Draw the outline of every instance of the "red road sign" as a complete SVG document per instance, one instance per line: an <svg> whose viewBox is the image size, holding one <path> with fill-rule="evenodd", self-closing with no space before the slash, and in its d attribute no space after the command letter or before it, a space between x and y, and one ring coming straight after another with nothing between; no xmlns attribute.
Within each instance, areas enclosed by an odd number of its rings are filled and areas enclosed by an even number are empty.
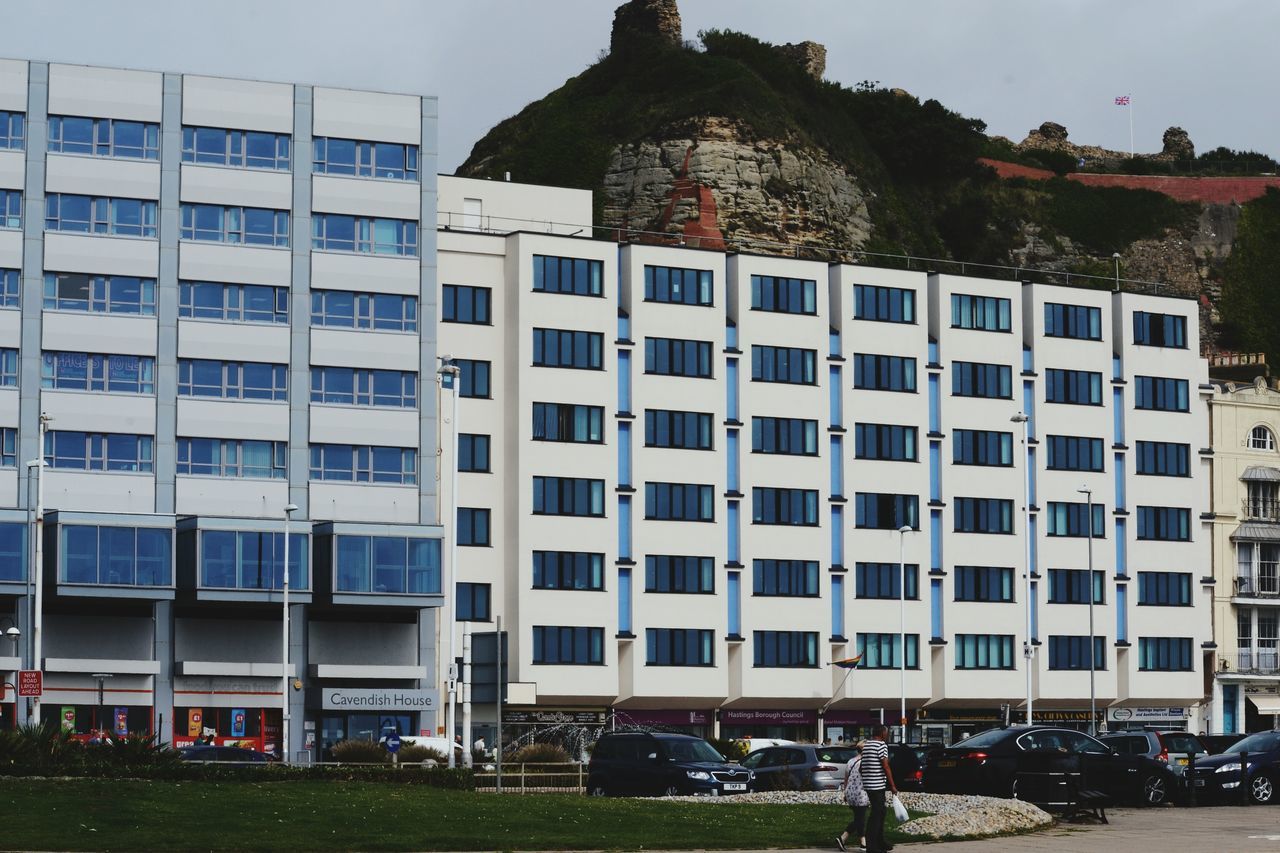
<svg viewBox="0 0 1280 853"><path fill-rule="evenodd" d="M17 688L19 697L39 697L43 694L42 671L36 670L21 670L18 675L18 681Z"/></svg>

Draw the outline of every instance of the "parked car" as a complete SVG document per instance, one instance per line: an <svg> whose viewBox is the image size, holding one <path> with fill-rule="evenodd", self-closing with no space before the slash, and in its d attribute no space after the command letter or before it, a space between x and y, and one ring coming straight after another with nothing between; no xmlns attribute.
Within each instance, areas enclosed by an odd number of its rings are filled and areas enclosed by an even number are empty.
<svg viewBox="0 0 1280 853"><path fill-rule="evenodd" d="M590 795L716 795L746 793L755 776L751 769L730 763L702 738L684 734L649 732L604 733L597 742L588 767L587 790Z"/></svg>
<svg viewBox="0 0 1280 853"><path fill-rule="evenodd" d="M1194 768L1187 772L1189 784L1197 790L1197 794L1209 800L1241 795L1239 791L1245 754L1247 758L1248 795L1253 802L1259 804L1275 803L1280 797L1280 735L1280 731L1264 731L1244 737L1222 753L1197 759Z"/></svg>
<svg viewBox="0 0 1280 853"><path fill-rule="evenodd" d="M266 763L269 759L264 753L249 749L239 747L207 745L193 745L179 748L180 760L202 762L231 762Z"/></svg>
<svg viewBox="0 0 1280 853"><path fill-rule="evenodd" d="M923 773L929 749L913 745L889 744L888 747L891 773L899 790L923 790Z"/></svg>
<svg viewBox="0 0 1280 853"><path fill-rule="evenodd" d="M1099 739L1118 753L1145 756L1165 763L1178 775L1183 775L1192 755L1204 756L1209 751L1196 735L1187 732L1144 730L1131 730L1103 735Z"/></svg>
<svg viewBox="0 0 1280 853"><path fill-rule="evenodd" d="M1199 740L1204 744L1211 755L1224 753L1230 747L1244 738L1247 735L1241 734L1219 734L1215 735L1198 735Z"/></svg>
<svg viewBox="0 0 1280 853"><path fill-rule="evenodd" d="M828 746L793 743L785 746L770 746L752 752L741 760L740 765L754 772L753 790L837 790L842 785L846 763L858 753L852 746Z"/></svg>
<svg viewBox="0 0 1280 853"><path fill-rule="evenodd" d="M1121 754L1087 734L1078 731L1044 726L1019 726L987 730L950 747L931 750L924 774L924 790L929 792L980 794L1007 798L1015 795L1019 758L1029 751L1080 755L1085 785L1094 790L1099 790L1118 801L1154 805L1164 803L1178 787L1178 779L1166 764L1140 755Z"/></svg>

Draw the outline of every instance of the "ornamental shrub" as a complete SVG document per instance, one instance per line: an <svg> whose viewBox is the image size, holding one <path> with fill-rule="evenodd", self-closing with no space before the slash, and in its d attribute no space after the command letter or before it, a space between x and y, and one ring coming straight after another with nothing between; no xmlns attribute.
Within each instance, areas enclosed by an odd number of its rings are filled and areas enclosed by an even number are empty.
<svg viewBox="0 0 1280 853"><path fill-rule="evenodd" d="M346 763L384 763L389 762L389 754L382 744L371 741L361 740L345 740L334 745L332 752L335 761Z"/></svg>

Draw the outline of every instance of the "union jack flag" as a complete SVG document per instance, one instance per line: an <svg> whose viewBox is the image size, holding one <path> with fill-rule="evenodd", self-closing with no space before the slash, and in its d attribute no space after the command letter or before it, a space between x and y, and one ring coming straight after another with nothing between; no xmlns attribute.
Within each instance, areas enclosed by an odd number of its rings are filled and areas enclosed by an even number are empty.
<svg viewBox="0 0 1280 853"><path fill-rule="evenodd" d="M1125 95L1123 96L1117 96L1114 101L1116 105L1128 106L1130 103L1130 95Z"/></svg>

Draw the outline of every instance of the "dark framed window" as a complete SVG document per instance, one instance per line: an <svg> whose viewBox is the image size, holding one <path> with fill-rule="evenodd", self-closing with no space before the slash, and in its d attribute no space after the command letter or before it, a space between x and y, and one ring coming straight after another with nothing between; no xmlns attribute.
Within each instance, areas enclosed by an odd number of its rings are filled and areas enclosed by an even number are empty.
<svg viewBox="0 0 1280 853"><path fill-rule="evenodd" d="M486 287L445 284L442 289L443 301L441 318L443 322L466 324L488 325L492 322L491 313L492 289Z"/></svg>
<svg viewBox="0 0 1280 853"><path fill-rule="evenodd" d="M1193 638L1161 637L1139 637L1139 671L1193 671Z"/></svg>
<svg viewBox="0 0 1280 853"><path fill-rule="evenodd" d="M658 375L709 378L713 376L711 343L706 341L645 337L645 373Z"/></svg>
<svg viewBox="0 0 1280 853"><path fill-rule="evenodd" d="M645 555L645 591L655 593L714 594L715 588L714 559L706 556L658 555Z"/></svg>
<svg viewBox="0 0 1280 853"><path fill-rule="evenodd" d="M689 484L662 482L645 482L645 518L656 520L714 522L714 486L703 484Z"/></svg>
<svg viewBox="0 0 1280 853"><path fill-rule="evenodd" d="M754 631L753 636L753 666L759 668L816 668L818 664L818 633L797 631Z"/></svg>
<svg viewBox="0 0 1280 853"><path fill-rule="evenodd" d="M889 424L857 423L855 427L855 458L870 460L905 461L918 461L918 431L916 427Z"/></svg>
<svg viewBox="0 0 1280 853"><path fill-rule="evenodd" d="M1101 310L1097 307L1052 303L1044 303L1045 315L1044 327L1046 337L1067 338L1098 341L1102 340L1101 331Z"/></svg>
<svg viewBox="0 0 1280 853"><path fill-rule="evenodd" d="M858 492L855 496L855 524L857 528L898 530L905 525L915 530L919 530L918 496L905 494L875 493Z"/></svg>
<svg viewBox="0 0 1280 853"><path fill-rule="evenodd" d="M1045 372L1045 401L1051 403L1102 406L1102 374L1097 372L1049 368Z"/></svg>
<svg viewBox="0 0 1280 853"><path fill-rule="evenodd" d="M540 292L600 297L603 293L603 264L601 260L533 255L533 291Z"/></svg>
<svg viewBox="0 0 1280 853"><path fill-rule="evenodd" d="M1014 669L1013 648L1014 646L1014 635L962 634L958 634L954 636L956 669Z"/></svg>
<svg viewBox="0 0 1280 853"><path fill-rule="evenodd" d="M1009 299L963 294L951 294L951 327L956 328L1003 332L1008 332L1011 328L1011 303Z"/></svg>
<svg viewBox="0 0 1280 853"><path fill-rule="evenodd" d="M1089 517L1090 504L1086 502L1060 502L1050 501L1047 505L1044 523L1047 537L1086 537L1090 536ZM1097 538L1105 538L1105 506L1095 502L1092 506L1092 537Z"/></svg>
<svg viewBox="0 0 1280 853"><path fill-rule="evenodd" d="M1143 410L1189 412L1189 385L1187 380L1170 378L1147 376L1135 376L1135 408Z"/></svg>
<svg viewBox="0 0 1280 853"><path fill-rule="evenodd" d="M816 281L812 280L758 275L751 275L751 309L770 312L813 315L817 315Z"/></svg>
<svg viewBox="0 0 1280 853"><path fill-rule="evenodd" d="M953 464L965 465L1008 467L1013 466L1012 449L1013 434L1008 432L959 429L952 431L953 455Z"/></svg>
<svg viewBox="0 0 1280 853"><path fill-rule="evenodd" d="M653 666L714 666L714 644L713 631L705 629L663 628L648 628L646 632L646 664Z"/></svg>
<svg viewBox="0 0 1280 853"><path fill-rule="evenodd" d="M492 470L490 464L490 450L491 436L483 434L460 433L458 437L458 471L463 472L488 473Z"/></svg>
<svg viewBox="0 0 1280 853"><path fill-rule="evenodd" d="M533 551L533 589L553 589L575 591L598 591L604 589L604 554L600 553L560 551Z"/></svg>
<svg viewBox="0 0 1280 853"><path fill-rule="evenodd" d="M854 353L854 389L902 392L913 392L917 391L916 372L916 358L887 355Z"/></svg>
<svg viewBox="0 0 1280 853"><path fill-rule="evenodd" d="M912 323L916 322L915 301L915 291L908 289L858 284L854 284L855 305L854 310L855 319L883 322L904 323Z"/></svg>
<svg viewBox="0 0 1280 853"><path fill-rule="evenodd" d="M603 337L602 333L556 329L534 328L533 333L533 366L544 367L598 370L603 369Z"/></svg>
<svg viewBox="0 0 1280 853"><path fill-rule="evenodd" d="M711 306L713 302L713 272L709 270L701 270L645 265L644 270L644 300L664 303L704 306Z"/></svg>
<svg viewBox="0 0 1280 853"><path fill-rule="evenodd" d="M466 398L490 398L491 394L490 388L491 362L478 360L464 359L454 359L452 363L460 369L459 383L459 396Z"/></svg>
<svg viewBox="0 0 1280 853"><path fill-rule="evenodd" d="M816 561L777 559L754 559L752 563L753 573L753 594L758 596L781 597L819 597L819 567Z"/></svg>
<svg viewBox="0 0 1280 853"><path fill-rule="evenodd" d="M1187 345L1186 335L1187 327L1187 320L1186 316L1135 311L1133 315L1134 341L1136 345L1185 349Z"/></svg>
<svg viewBox="0 0 1280 853"><path fill-rule="evenodd" d="M954 527L955 532L1009 534L1013 534L1013 501L1009 499L966 497L956 497L953 505Z"/></svg>
<svg viewBox="0 0 1280 853"><path fill-rule="evenodd" d="M1137 539L1159 541L1190 541L1190 510L1186 508L1155 506L1138 506L1137 511Z"/></svg>
<svg viewBox="0 0 1280 853"><path fill-rule="evenodd" d="M855 596L860 599L887 599L896 600L902 598L901 574L899 564L891 563L857 562L855 569ZM919 597L918 586L919 564L905 564L905 599L916 601Z"/></svg>
<svg viewBox="0 0 1280 853"><path fill-rule="evenodd" d="M491 585L486 583L458 582L456 586L457 590L455 617L457 621L491 622Z"/></svg>
<svg viewBox="0 0 1280 853"><path fill-rule="evenodd" d="M469 546L486 547L491 545L491 510L487 508L458 507L458 546Z"/></svg>
<svg viewBox="0 0 1280 853"><path fill-rule="evenodd" d="M1047 450L1046 466L1048 470L1063 470L1100 472L1104 470L1104 446L1102 438L1076 436L1049 435L1045 438Z"/></svg>
<svg viewBox="0 0 1280 853"><path fill-rule="evenodd" d="M952 396L1003 399L1012 399L1011 368L1007 365L954 361L952 365Z"/></svg>
<svg viewBox="0 0 1280 853"><path fill-rule="evenodd" d="M1136 473L1140 475L1185 477L1190 476L1190 445L1181 443L1145 441L1140 440L1136 442Z"/></svg>
<svg viewBox="0 0 1280 853"><path fill-rule="evenodd" d="M544 441L603 444L603 407L573 404L533 402L532 438L536 441Z"/></svg>
<svg viewBox="0 0 1280 853"><path fill-rule="evenodd" d="M1089 571L1085 569L1052 569L1048 570L1049 587L1048 592L1048 602L1056 604L1088 604L1089 586ZM1105 604L1105 573L1096 569L1093 573L1093 595L1095 604Z"/></svg>
<svg viewBox="0 0 1280 853"><path fill-rule="evenodd" d="M858 633L855 637L856 650L862 657L858 667L866 669L919 669L919 635L913 634L906 635L905 662L902 653L902 635L895 633Z"/></svg>
<svg viewBox="0 0 1280 853"><path fill-rule="evenodd" d="M1172 572L1138 571L1138 605L1147 606L1174 606L1187 607L1192 606L1192 573Z"/></svg>
<svg viewBox="0 0 1280 853"><path fill-rule="evenodd" d="M599 479L541 476L533 476L533 514L538 515L552 515L604 517L604 481Z"/></svg>
<svg viewBox="0 0 1280 853"><path fill-rule="evenodd" d="M956 601L981 602L1014 602L1014 569L1009 567L975 566L955 566L954 571L954 593Z"/></svg>
<svg viewBox="0 0 1280 853"><path fill-rule="evenodd" d="M1106 670L1105 637L1099 636L1092 637L1092 643L1087 635L1073 636L1058 636L1050 635L1049 639L1049 654L1048 669L1053 670Z"/></svg>
<svg viewBox="0 0 1280 853"><path fill-rule="evenodd" d="M816 420L776 417L758 417L752 416L752 452L769 454L818 456L818 424Z"/></svg>
<svg viewBox="0 0 1280 853"><path fill-rule="evenodd" d="M753 523L765 525L785 525L818 526L818 490L771 487L752 487L752 499Z"/></svg>
<svg viewBox="0 0 1280 853"><path fill-rule="evenodd" d="M646 409L644 414L645 422L645 446L661 448L707 450L713 450L713 415L709 413Z"/></svg>
<svg viewBox="0 0 1280 853"><path fill-rule="evenodd" d="M753 345L751 353L752 357L752 381L810 385L817 385L816 365L817 361L816 350L787 347Z"/></svg>
<svg viewBox="0 0 1280 853"><path fill-rule="evenodd" d="M532 663L536 665L604 665L604 628L567 626L534 626Z"/></svg>

